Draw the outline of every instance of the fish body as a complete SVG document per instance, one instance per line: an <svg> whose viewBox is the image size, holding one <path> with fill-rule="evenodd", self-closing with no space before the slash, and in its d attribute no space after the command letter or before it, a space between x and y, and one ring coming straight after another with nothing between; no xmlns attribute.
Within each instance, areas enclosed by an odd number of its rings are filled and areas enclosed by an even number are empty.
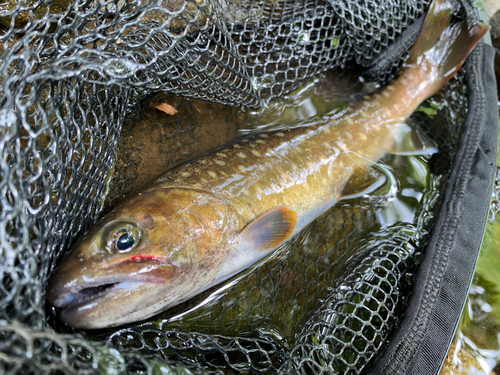
<svg viewBox="0 0 500 375"><path fill-rule="evenodd" d="M419 37L410 51L410 57L396 79L379 93L369 97L340 116L316 125L260 134L239 141L173 169L147 189L131 196L112 210L71 250L51 279L48 291L48 302L62 309L61 318L68 325L90 329L114 326L144 319L179 303L225 280L255 263L295 236L317 217L324 213L346 194L345 187L352 176L362 171L385 155L392 145L399 127L423 101L438 91L460 67L472 48L487 30L486 25L449 25L450 2L436 1L431 7Z"/></svg>

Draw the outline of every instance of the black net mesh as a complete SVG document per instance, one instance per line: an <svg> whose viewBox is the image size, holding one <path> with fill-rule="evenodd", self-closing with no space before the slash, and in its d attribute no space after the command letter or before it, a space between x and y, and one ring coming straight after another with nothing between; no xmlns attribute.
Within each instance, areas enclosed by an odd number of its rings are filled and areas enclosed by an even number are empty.
<svg viewBox="0 0 500 375"><path fill-rule="evenodd" d="M337 1L333 3L312 1L136 1L8 0L0 4L1 65L0 118L0 256L0 373L17 373L71 371L86 373L157 372L274 372L334 370L360 372L381 349L404 310L405 297L411 289L413 273L425 243L453 155L467 102L462 75L451 81L438 95L424 104L411 120L426 130L439 146L440 153L420 162L428 170L410 223L385 227L380 219L389 194L338 205L307 228L298 240L254 270L243 273L218 301L174 320L170 317L192 307L210 291L144 323L113 330L81 333L63 326L44 302L47 278L64 252L112 204L166 168L235 138L242 115L235 107L257 107L287 93L323 71L350 63L367 66L414 20L424 13L429 1ZM143 105L159 92L180 112L175 116L156 113L139 128L128 126L142 116ZM201 118L214 111L213 121L224 126L227 131L208 138L210 127ZM403 174L413 167L389 156L384 162Z"/></svg>

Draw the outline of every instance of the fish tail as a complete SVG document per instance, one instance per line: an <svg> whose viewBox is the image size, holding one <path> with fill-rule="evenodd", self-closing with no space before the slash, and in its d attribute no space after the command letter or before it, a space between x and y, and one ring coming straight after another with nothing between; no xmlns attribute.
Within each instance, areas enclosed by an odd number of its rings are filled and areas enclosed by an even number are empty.
<svg viewBox="0 0 500 375"><path fill-rule="evenodd" d="M409 57L405 64L406 68L411 70L420 69L430 83L424 91L425 98L432 96L459 70L468 55L490 27L481 23L468 23L462 22L450 25L450 17L453 4L452 0L434 0L425 19L419 35L415 43L409 51Z"/></svg>

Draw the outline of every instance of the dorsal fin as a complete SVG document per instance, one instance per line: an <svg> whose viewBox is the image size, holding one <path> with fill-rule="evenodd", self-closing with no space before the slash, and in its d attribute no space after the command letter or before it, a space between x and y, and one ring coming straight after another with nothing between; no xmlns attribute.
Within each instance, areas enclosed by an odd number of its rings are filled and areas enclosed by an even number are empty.
<svg viewBox="0 0 500 375"><path fill-rule="evenodd" d="M241 231L239 235L239 239L240 243L244 244L258 251L268 251L278 246L290 237L295 227L297 219L296 213L283 206L278 206L273 209L259 216L246 225Z"/></svg>

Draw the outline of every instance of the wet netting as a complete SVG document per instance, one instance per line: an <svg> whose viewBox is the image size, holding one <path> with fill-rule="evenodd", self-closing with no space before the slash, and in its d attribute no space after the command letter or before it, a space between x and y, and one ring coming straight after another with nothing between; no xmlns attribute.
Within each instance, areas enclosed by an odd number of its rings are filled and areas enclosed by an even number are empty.
<svg viewBox="0 0 500 375"><path fill-rule="evenodd" d="M80 331L64 326L44 299L48 278L70 246L115 203L140 185L141 162L161 159L161 167L149 169L151 176L216 146L206 135L216 123L228 125L217 141L221 144L239 138L240 108L256 108L268 104L329 69L355 65L377 84L392 78L417 33L410 28L428 8L429 0L327 1L215 0L4 0L0 5L0 212L0 373L155 373L320 372L358 373L367 369L384 347L403 317L429 237L445 189L466 116L468 99L465 68L436 96L422 105L410 121L425 131L439 147L438 155L414 158L412 165L402 164L396 155L383 160L396 174L409 175L401 184L419 185L410 219L381 220L391 215L384 207L398 194L390 189L375 196L339 204L313 223L299 238L255 269L243 272L218 302L183 315L182 319L169 319L202 301L211 290L148 321L110 330ZM179 113L172 115L156 112L159 122L146 132L152 140L142 151L127 141L132 137L130 126L160 94ZM372 65L392 45L402 45L406 45L381 72ZM213 122L199 120L215 111Z"/></svg>

